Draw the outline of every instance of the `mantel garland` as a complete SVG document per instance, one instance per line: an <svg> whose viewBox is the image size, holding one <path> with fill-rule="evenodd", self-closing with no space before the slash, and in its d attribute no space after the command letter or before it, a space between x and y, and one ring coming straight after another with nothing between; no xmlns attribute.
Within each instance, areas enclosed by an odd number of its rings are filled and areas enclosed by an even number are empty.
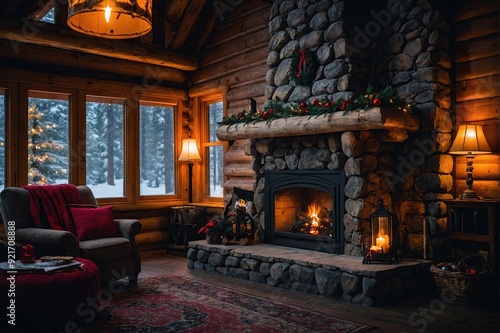
<svg viewBox="0 0 500 333"><path fill-rule="evenodd" d="M364 94L360 94L347 99L342 98L336 101L329 99L316 99L311 102L303 101L299 103L286 103L273 101L262 110L254 112L250 110L244 110L238 113L223 118L219 125L246 124L262 121L270 122L274 119L285 118L299 116L318 116L335 112L344 112L344 114L354 110L367 110L373 107L378 107L392 109L412 113L413 111L413 104L397 96L394 88L389 86L378 92L373 91L373 86L369 85Z"/></svg>

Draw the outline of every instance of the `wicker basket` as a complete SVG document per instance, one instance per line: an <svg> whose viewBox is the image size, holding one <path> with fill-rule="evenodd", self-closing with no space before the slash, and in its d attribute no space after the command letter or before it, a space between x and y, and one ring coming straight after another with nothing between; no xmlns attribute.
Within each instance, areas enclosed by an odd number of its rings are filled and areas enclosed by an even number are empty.
<svg viewBox="0 0 500 333"><path fill-rule="evenodd" d="M473 274L443 270L433 265L429 268L440 292L441 298L445 303L454 303L464 305L472 305L477 302L480 298L484 296L485 289L488 285L487 281L492 275L488 272Z"/></svg>

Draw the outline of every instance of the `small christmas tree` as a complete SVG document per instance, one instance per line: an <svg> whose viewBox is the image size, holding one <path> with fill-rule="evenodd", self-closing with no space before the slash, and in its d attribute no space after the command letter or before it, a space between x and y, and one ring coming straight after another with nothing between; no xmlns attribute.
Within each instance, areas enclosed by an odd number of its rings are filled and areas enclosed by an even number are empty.
<svg viewBox="0 0 500 333"><path fill-rule="evenodd" d="M28 135L28 184L42 185L54 182L52 177L59 174L67 174L67 163L62 160L66 157L57 154L66 148L62 143L55 141L50 138L50 132L56 130L57 125L49 122L44 122L44 113L38 112L37 103L33 100L28 108L28 124L29 128Z"/></svg>

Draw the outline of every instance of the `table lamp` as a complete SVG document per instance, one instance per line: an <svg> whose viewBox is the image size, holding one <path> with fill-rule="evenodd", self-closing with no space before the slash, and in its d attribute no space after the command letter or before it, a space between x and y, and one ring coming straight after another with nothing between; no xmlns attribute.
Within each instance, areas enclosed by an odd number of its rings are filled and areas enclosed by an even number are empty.
<svg viewBox="0 0 500 333"><path fill-rule="evenodd" d="M473 189L473 178L472 174L473 170L473 163L474 155L491 153L491 150L487 142L481 125L475 125L467 124L465 125L460 125L455 139L449 151L450 154L459 154L466 155L466 163L467 167L466 172L466 188L464 192L460 197L460 199L479 199L479 198Z"/></svg>

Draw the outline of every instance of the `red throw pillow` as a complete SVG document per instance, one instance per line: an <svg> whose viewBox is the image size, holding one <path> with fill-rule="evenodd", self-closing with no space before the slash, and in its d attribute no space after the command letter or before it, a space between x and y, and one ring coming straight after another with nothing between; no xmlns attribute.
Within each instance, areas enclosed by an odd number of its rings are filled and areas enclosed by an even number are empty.
<svg viewBox="0 0 500 333"><path fill-rule="evenodd" d="M81 241L93 239L113 237L119 237L118 233L116 230L113 218L113 206L104 206L106 207L94 208L80 208L70 207L70 210L76 230L77 240Z"/></svg>

